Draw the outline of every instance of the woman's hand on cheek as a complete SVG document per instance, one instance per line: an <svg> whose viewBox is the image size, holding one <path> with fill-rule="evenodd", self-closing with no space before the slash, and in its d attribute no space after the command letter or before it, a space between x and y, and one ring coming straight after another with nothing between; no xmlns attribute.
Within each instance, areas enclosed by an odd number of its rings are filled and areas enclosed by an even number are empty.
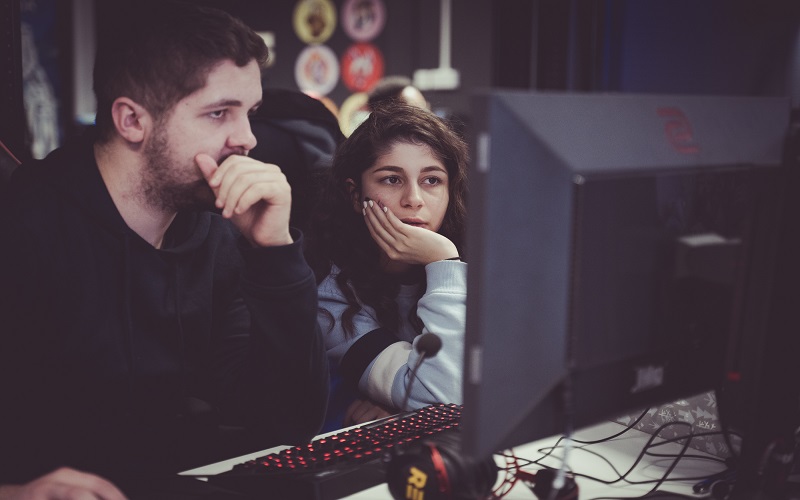
<svg viewBox="0 0 800 500"><path fill-rule="evenodd" d="M369 232L380 248L386 253L390 260L411 264L423 265L459 256L455 244L443 235L430 230L406 224L401 221L387 208L374 201L365 201L363 211Z"/></svg>

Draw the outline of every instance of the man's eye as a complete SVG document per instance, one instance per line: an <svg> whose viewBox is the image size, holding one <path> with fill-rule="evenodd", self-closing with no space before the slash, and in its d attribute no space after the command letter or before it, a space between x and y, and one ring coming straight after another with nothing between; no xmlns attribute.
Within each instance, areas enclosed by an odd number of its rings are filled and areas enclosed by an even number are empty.
<svg viewBox="0 0 800 500"><path fill-rule="evenodd" d="M220 110L212 111L209 115L209 116L216 119L223 118L226 114L227 110L222 109L224 110Z"/></svg>

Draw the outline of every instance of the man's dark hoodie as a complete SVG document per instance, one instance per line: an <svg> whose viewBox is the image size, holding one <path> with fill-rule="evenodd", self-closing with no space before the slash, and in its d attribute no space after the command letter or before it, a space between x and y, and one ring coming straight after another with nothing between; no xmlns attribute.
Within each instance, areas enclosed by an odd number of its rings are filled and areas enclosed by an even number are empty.
<svg viewBox="0 0 800 500"><path fill-rule="evenodd" d="M0 435L0 483L26 481L60 466L70 466L115 479L173 472L271 446L306 441L320 429L327 401L327 363L317 322L316 282L301 253L301 234L293 230L294 244L269 248L251 248L228 221L210 212L178 213L159 250L151 246L124 223L99 174L90 140L53 152L48 158L17 168L0 206Z"/></svg>

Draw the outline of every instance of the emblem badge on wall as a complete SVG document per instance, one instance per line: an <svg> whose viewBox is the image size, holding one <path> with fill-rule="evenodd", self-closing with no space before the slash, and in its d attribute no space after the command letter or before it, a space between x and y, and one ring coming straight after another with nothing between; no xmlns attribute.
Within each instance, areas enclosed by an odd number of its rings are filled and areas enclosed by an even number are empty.
<svg viewBox="0 0 800 500"><path fill-rule="evenodd" d="M382 54L378 48L372 44L366 43L357 43L350 46L344 53L341 60L342 78L347 88L354 92L368 91L382 78L384 71L384 63Z"/></svg>
<svg viewBox="0 0 800 500"><path fill-rule="evenodd" d="M308 44L319 43L323 43L327 41L335 30L337 20L336 15L336 10L331 0L299 0L295 7L293 18L293 25L296 33L299 39Z"/></svg>
<svg viewBox="0 0 800 500"><path fill-rule="evenodd" d="M386 19L386 11L383 0L346 0L341 9L341 20L344 30L353 40L363 42L371 41L380 34L385 25Z"/></svg>
<svg viewBox="0 0 800 500"><path fill-rule="evenodd" d="M324 45L310 45L303 50L298 57L295 64L295 80L300 90L304 92L314 92L324 96L334 89L339 79L339 64L335 53L328 47Z"/></svg>

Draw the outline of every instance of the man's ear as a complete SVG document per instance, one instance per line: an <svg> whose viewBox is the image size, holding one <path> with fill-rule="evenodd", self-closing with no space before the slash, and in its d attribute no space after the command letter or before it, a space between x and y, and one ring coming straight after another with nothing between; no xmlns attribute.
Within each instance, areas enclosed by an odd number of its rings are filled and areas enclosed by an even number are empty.
<svg viewBox="0 0 800 500"><path fill-rule="evenodd" d="M360 191L357 186L355 182L350 178L345 180L346 186L351 198L351 202L354 209L357 213L361 213L363 208L362 206L361 199Z"/></svg>
<svg viewBox="0 0 800 500"><path fill-rule="evenodd" d="M118 97L112 104L112 119L118 134L126 140L133 143L139 143L143 141L152 123L151 115L147 112L145 108L129 98L125 97Z"/></svg>

